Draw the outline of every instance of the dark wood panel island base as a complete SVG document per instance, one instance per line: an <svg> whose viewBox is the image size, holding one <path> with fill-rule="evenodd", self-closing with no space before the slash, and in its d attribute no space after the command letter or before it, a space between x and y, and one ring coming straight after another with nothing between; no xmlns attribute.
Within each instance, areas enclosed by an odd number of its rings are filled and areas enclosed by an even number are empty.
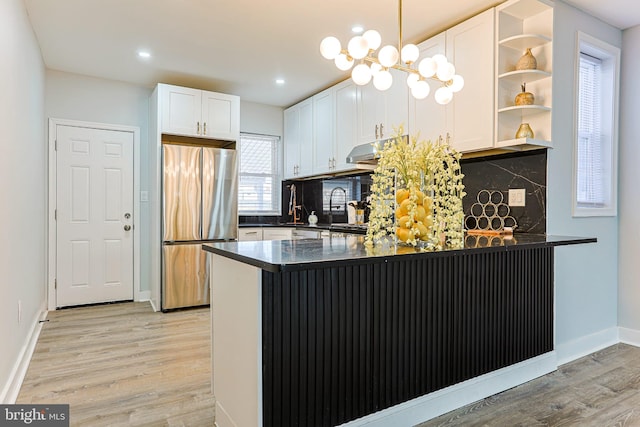
<svg viewBox="0 0 640 427"><path fill-rule="evenodd" d="M373 425L423 421L435 415L425 412L420 416L420 402L442 398L454 385L472 383L474 379L552 353L554 349L554 246L592 242L596 239L517 235L513 241L494 240L491 246L477 248L477 241L463 249L436 252L390 253L371 256L357 239L229 243L204 247L212 253L213 376L214 392L219 403L216 412L218 425L308 426ZM251 376L241 360L251 351L256 354L245 363L255 366L256 379L243 386L244 377ZM248 318L257 340L252 350L249 339L241 346ZM250 309L234 291L251 290ZM243 283L242 274L235 275L232 271L246 269L254 283ZM542 372L530 369L535 377L554 369L546 358ZM253 404L255 413L244 419ZM238 390L243 387L260 390Z"/></svg>

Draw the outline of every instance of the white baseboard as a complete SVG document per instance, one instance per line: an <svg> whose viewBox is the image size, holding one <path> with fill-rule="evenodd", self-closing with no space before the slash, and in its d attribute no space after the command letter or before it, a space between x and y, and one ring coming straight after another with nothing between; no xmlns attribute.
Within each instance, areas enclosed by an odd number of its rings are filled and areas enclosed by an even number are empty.
<svg viewBox="0 0 640 427"><path fill-rule="evenodd" d="M556 351L558 358L558 366L563 365L570 362L620 342L618 331L619 327L613 327L585 336L584 336L566 343L556 345Z"/></svg>
<svg viewBox="0 0 640 427"><path fill-rule="evenodd" d="M150 300L150 296L151 294L149 290L145 291L140 291L136 293L135 300L137 302L141 302L148 301Z"/></svg>
<svg viewBox="0 0 640 427"><path fill-rule="evenodd" d="M618 329L619 340L620 342L638 347L640 347L640 331L632 329L625 328L620 326Z"/></svg>
<svg viewBox="0 0 640 427"><path fill-rule="evenodd" d="M375 413L344 424L340 427L358 427L362 426L371 427L408 426L417 424L439 416L453 410L517 386L554 371L557 369L556 356L555 352L551 352L525 361L463 382Z"/></svg>
<svg viewBox="0 0 640 427"><path fill-rule="evenodd" d="M28 336L23 345L8 379L0 395L0 401L4 404L14 404L17 398L37 343L42 327L41 320L45 320L48 312L45 304L32 321L31 327Z"/></svg>

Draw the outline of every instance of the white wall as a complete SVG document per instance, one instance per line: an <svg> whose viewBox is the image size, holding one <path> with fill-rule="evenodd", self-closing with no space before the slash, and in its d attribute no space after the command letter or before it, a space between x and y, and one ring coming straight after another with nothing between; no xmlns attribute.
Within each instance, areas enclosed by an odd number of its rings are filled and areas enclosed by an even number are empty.
<svg viewBox="0 0 640 427"><path fill-rule="evenodd" d="M2 133L0 137L0 218L2 242L0 252L0 402L11 402L17 391L11 383L15 378L19 362L42 312L45 308L46 286L46 211L47 147L45 141L45 125L43 109L44 89L44 67L37 41L32 31L22 0L1 0L0 5L0 88L0 127ZM18 321L18 303L22 305L21 322Z"/></svg>
<svg viewBox="0 0 640 427"><path fill-rule="evenodd" d="M571 208L574 133L576 45L577 31L581 31L615 46L622 46L622 32L560 1L556 1L554 13L553 116L553 149L548 150L547 230L548 234L597 237L599 243L557 248L555 261L556 281L556 346L561 363L578 357L617 340L617 287L618 219L614 217L588 218L573 218Z"/></svg>
<svg viewBox="0 0 640 427"><path fill-rule="evenodd" d="M619 188L621 197L619 197L619 277L618 322L620 327L640 332L640 269L638 263L640 256L640 229L638 221L640 214L640 198L638 191L640 180L640 169L637 164L640 159L640 121L637 116L640 109L640 80L637 73L640 68L640 26L623 31L621 102L619 161Z"/></svg>
<svg viewBox="0 0 640 427"><path fill-rule="evenodd" d="M148 143L149 100L152 89L126 83L49 70L46 73L45 112L46 118L65 119L140 127L140 191L148 191L149 187ZM136 224L140 229L141 269L140 291L149 290L149 208L147 202L140 202L140 224Z"/></svg>
<svg viewBox="0 0 640 427"><path fill-rule="evenodd" d="M241 100L240 117L240 132L261 134L278 136L283 137L283 108L279 107L256 103Z"/></svg>

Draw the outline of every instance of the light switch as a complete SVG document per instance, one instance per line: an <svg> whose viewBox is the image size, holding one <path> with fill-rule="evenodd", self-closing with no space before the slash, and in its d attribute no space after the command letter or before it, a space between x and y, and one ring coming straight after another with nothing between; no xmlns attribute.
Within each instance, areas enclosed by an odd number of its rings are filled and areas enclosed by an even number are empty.
<svg viewBox="0 0 640 427"><path fill-rule="evenodd" d="M148 197L148 191L140 191L140 201L143 202L148 202L149 198Z"/></svg>
<svg viewBox="0 0 640 427"><path fill-rule="evenodd" d="M525 205L526 193L526 189L509 189L508 197L508 202L509 206L514 207L524 207Z"/></svg>

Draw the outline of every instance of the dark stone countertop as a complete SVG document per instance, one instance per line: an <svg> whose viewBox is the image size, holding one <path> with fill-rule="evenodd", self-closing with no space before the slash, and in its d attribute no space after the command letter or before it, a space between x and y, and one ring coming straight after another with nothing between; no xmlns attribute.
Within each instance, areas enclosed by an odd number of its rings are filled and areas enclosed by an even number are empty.
<svg viewBox="0 0 640 427"><path fill-rule="evenodd" d="M516 234L510 237L497 236L466 236L464 248L446 249L439 251L425 251L411 247L390 245L381 245L371 248L364 246L364 236L352 236L317 239L259 241L227 242L203 244L203 250L252 265L271 272L301 270L309 269L330 263L336 266L396 259L400 257L407 260L418 257L426 257L451 256L482 251L498 252L511 250L570 245L596 242L596 238L525 234Z"/></svg>
<svg viewBox="0 0 640 427"><path fill-rule="evenodd" d="M326 224L316 224L314 225L306 223L299 223L295 224L291 223L279 223L265 224L243 223L238 225L239 228L260 227L267 228L280 227L300 229L306 230L327 231L358 234L366 234L367 225L359 225L342 223Z"/></svg>

